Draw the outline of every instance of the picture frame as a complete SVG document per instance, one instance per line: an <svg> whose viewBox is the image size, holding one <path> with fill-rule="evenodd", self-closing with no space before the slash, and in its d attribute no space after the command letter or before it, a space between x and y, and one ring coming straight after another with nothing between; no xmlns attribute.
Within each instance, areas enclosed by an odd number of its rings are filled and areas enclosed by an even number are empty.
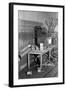
<svg viewBox="0 0 66 90"><path fill-rule="evenodd" d="M21 3L11 3L13 2L9 3L9 87L17 87L32 86L50 85L53 85L64 84L64 13L65 15L64 11L65 13L64 8L65 10L64 6L60 5L55 5L41 4L37 4ZM26 30L30 31L27 29L26 28L28 24L35 26L36 25L42 25L42 24L37 22L43 22L42 19L47 15L48 18L49 16L49 15L55 18L54 14L55 16L56 14L58 21L58 69L57 67L58 72L58 76L56 77L36 78L23 78L21 79L19 75L19 71L20 67L19 65L20 65L22 61L18 59L22 58L21 57L18 50L20 50L22 47L19 49L18 49L20 44L19 43L19 33L22 33L20 32L24 33L20 30L26 29ZM31 77L30 74L32 75L32 72L27 72L28 76ZM23 20L21 25L20 20L21 19ZM26 25L23 29L23 27L22 24ZM23 36L25 39L24 35L21 37L23 40ZM22 43L24 42L20 41L22 42L21 44L23 47ZM27 19L29 22L26 22ZM28 47L30 48L30 44ZM44 25L47 24L45 23L44 23ZM43 50L42 46L41 49ZM48 19L49 21L51 20L49 19ZM31 20L31 23L30 21L28 20ZM23 54L24 53L20 54L23 55ZM45 26L43 26L43 27L44 28ZM39 72L40 74L40 69ZM28 63L27 61L26 63ZM36 38L35 39L36 41ZM22 73L21 74L22 76Z"/></svg>

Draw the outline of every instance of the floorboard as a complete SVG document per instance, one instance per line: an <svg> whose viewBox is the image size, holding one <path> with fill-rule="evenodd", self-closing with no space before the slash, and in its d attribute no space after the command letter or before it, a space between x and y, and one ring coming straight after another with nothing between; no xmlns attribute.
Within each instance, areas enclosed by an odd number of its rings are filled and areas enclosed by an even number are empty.
<svg viewBox="0 0 66 90"><path fill-rule="evenodd" d="M28 71L27 67L23 69L23 70L19 72L19 79L23 79L36 78L45 78L54 77L58 77L58 63L57 62L53 63L56 65L54 66L42 66L42 68L41 72L38 72L37 70L37 66L34 62L31 66L32 75L27 75L27 71Z"/></svg>

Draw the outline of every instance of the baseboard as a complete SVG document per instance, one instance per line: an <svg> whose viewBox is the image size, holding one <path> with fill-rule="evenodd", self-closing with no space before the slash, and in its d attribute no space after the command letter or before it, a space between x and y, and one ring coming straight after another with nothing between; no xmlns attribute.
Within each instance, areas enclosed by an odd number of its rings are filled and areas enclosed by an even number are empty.
<svg viewBox="0 0 66 90"><path fill-rule="evenodd" d="M26 66L27 68L27 63L26 63L22 65L21 64L19 71L19 72L25 68ZM31 61L31 65L33 62L34 61Z"/></svg>
<svg viewBox="0 0 66 90"><path fill-rule="evenodd" d="M26 66L27 68L27 63L25 63L25 64L20 66L20 70L19 71L23 70Z"/></svg>

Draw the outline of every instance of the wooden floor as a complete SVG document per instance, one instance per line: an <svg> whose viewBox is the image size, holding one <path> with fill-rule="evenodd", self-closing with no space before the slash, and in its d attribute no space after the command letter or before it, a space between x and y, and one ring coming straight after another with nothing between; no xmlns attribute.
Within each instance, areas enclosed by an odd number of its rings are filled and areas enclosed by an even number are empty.
<svg viewBox="0 0 66 90"><path fill-rule="evenodd" d="M23 69L23 70L19 72L19 79L23 79L36 78L47 78L54 77L58 77L58 65L57 61L55 61L53 62L55 66L47 66L43 65L41 72L37 72L37 67L38 67L34 62L31 66L32 75L27 75L27 71L28 71L27 67Z"/></svg>

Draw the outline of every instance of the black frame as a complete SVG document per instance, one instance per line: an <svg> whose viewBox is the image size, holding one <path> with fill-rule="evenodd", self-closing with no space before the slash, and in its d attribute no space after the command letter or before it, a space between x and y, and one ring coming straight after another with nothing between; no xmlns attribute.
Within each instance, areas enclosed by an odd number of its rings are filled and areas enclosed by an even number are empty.
<svg viewBox="0 0 66 90"><path fill-rule="evenodd" d="M64 45L64 25L65 15L64 17L65 13L65 7L61 5L50 5L40 4L36 4L22 3L11 3L13 2L9 3L9 87L18 87L31 86L36 86L47 85L51 85L64 84L65 81L64 80L65 78L64 73L65 75L64 70L65 72L64 65L65 67L64 62L64 48L65 50ZM46 83L42 84L35 84L31 85L33 84L29 85L13 85L13 34L14 36L13 29L13 6L15 5L21 5L34 6L40 6L49 7L53 7L57 8L55 7L63 8L63 82L57 83L50 83L44 84Z"/></svg>

